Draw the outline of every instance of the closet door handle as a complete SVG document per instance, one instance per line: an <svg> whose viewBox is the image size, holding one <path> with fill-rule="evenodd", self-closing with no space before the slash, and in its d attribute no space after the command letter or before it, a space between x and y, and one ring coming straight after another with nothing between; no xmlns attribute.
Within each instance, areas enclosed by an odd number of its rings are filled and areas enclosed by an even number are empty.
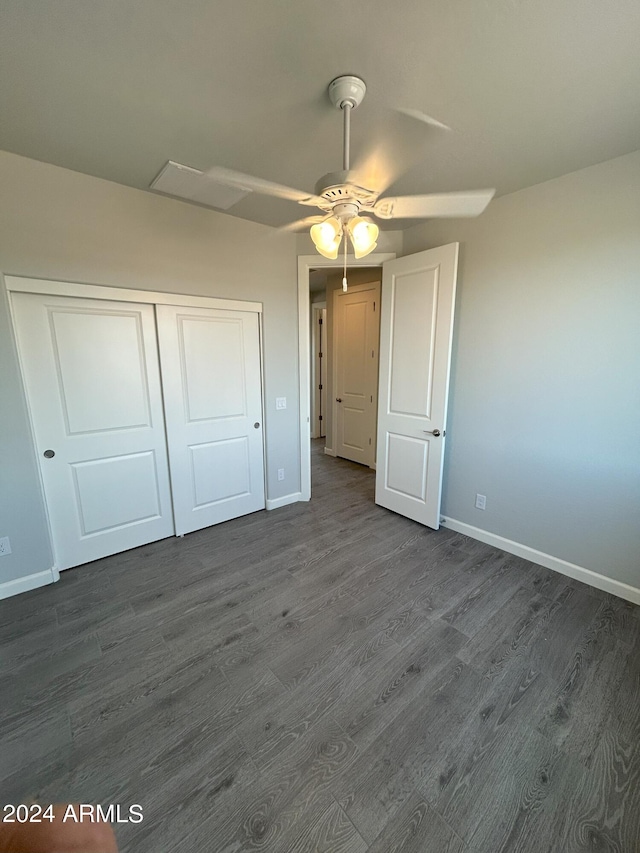
<svg viewBox="0 0 640 853"><path fill-rule="evenodd" d="M254 423L254 428L257 429L259 429L260 425L259 421Z"/></svg>
<svg viewBox="0 0 640 853"><path fill-rule="evenodd" d="M336 402L340 403L342 402L342 398L336 398Z"/></svg>
<svg viewBox="0 0 640 853"><path fill-rule="evenodd" d="M44 451L43 456L48 459L55 457L55 453L52 449L48 449Z"/></svg>

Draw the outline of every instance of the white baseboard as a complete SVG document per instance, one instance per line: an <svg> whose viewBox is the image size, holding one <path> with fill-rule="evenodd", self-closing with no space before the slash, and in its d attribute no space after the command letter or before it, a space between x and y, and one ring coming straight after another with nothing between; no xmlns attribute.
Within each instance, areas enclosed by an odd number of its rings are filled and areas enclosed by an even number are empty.
<svg viewBox="0 0 640 853"><path fill-rule="evenodd" d="M327 446L325 446L324 449L324 453L327 455L334 457L337 455L335 451Z"/></svg>
<svg viewBox="0 0 640 853"><path fill-rule="evenodd" d="M484 530L448 517L443 517L440 522L447 528L463 534L545 567L636 604L640 604L640 589L585 568Z"/></svg>
<svg viewBox="0 0 640 853"><path fill-rule="evenodd" d="M54 566L51 569L29 575L0 584L0 600L14 596L51 583L57 582L60 578L59 571Z"/></svg>
<svg viewBox="0 0 640 853"><path fill-rule="evenodd" d="M302 500L302 492L295 492L272 500L268 499L266 501L266 510L272 510L297 502Z"/></svg>

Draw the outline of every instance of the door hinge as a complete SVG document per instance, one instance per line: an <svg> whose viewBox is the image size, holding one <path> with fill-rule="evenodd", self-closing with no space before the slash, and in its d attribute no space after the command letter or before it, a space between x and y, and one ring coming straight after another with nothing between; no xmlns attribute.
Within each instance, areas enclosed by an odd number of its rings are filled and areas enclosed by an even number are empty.
<svg viewBox="0 0 640 853"><path fill-rule="evenodd" d="M322 326L323 322L322 317L321 319L320 317L318 321L320 326L321 324Z"/></svg>
<svg viewBox="0 0 640 853"><path fill-rule="evenodd" d="M374 300L373 305L373 310L375 313L376 307L376 303Z"/></svg>
<svg viewBox="0 0 640 853"><path fill-rule="evenodd" d="M370 437L369 439L369 445L373 444L372 443L372 439Z"/></svg>
<svg viewBox="0 0 640 853"><path fill-rule="evenodd" d="M323 357L323 353L321 352L319 352L319 358L322 358Z"/></svg>
<svg viewBox="0 0 640 853"><path fill-rule="evenodd" d="M374 358L374 350L372 350L372 352L371 357Z"/></svg>
<svg viewBox="0 0 640 853"><path fill-rule="evenodd" d="M321 383L318 387L319 390L322 390L323 389L323 385Z"/></svg>
<svg viewBox="0 0 640 853"><path fill-rule="evenodd" d="M321 415L320 414L318 418L321 422L323 420L323 416Z"/></svg>
<svg viewBox="0 0 640 853"><path fill-rule="evenodd" d="M371 394L370 399L371 404L373 400L372 395Z"/></svg>

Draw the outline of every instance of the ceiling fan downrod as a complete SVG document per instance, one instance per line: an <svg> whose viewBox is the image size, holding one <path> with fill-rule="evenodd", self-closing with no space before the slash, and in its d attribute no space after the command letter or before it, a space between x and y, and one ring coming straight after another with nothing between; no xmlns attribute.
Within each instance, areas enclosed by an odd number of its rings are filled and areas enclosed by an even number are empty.
<svg viewBox="0 0 640 853"><path fill-rule="evenodd" d="M353 75L342 75L332 80L328 88L329 98L334 106L342 110L343 114L343 171L348 171L350 167L350 111L360 105L366 93L366 85L362 79Z"/></svg>
<svg viewBox="0 0 640 853"><path fill-rule="evenodd" d="M345 102L341 108L343 112L343 169L348 172L350 168L350 113L353 108L350 102Z"/></svg>

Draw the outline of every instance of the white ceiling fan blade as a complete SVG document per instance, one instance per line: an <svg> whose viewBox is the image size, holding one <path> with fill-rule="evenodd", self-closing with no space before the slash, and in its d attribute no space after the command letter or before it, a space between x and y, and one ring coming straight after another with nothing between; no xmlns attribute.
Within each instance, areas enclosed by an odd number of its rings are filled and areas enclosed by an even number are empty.
<svg viewBox="0 0 640 853"><path fill-rule="evenodd" d="M378 200L374 207L375 215L383 219L460 217L472 217L480 215L485 209L495 194L495 189L485 189L481 190L398 197L389 197Z"/></svg>
<svg viewBox="0 0 640 853"><path fill-rule="evenodd" d="M352 170L360 185L372 188L380 194L395 183L400 176L428 158L435 137L440 135L435 131L430 133L426 124L438 129L447 128L442 123L416 110L392 108L381 111L377 120L377 131L371 138L366 140L358 152Z"/></svg>
<svg viewBox="0 0 640 853"><path fill-rule="evenodd" d="M309 228L313 225L321 222L328 218L328 215L324 215L310 216L296 221L280 227L278 230L287 232L304 230Z"/></svg>
<svg viewBox="0 0 640 853"><path fill-rule="evenodd" d="M205 172L207 178L225 185L266 195L273 196L313 206L317 205L322 199L312 194L222 167L215 166Z"/></svg>
<svg viewBox="0 0 640 853"><path fill-rule="evenodd" d="M450 131L451 127L447 125L419 110L410 108L403 108L399 107L395 109L400 113L414 119L433 127L444 130Z"/></svg>

